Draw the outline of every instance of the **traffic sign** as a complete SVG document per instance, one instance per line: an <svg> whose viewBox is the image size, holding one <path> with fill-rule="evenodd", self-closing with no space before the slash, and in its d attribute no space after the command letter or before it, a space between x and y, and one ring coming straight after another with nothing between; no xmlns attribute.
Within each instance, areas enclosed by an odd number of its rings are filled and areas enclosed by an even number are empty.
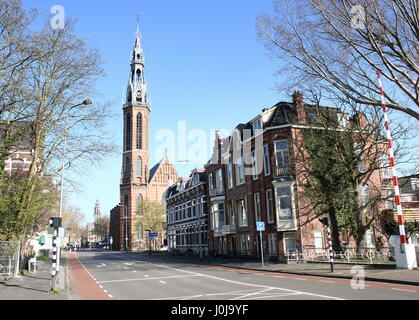
<svg viewBox="0 0 419 320"><path fill-rule="evenodd" d="M265 231L265 222L256 222L257 231Z"/></svg>
<svg viewBox="0 0 419 320"><path fill-rule="evenodd" d="M149 237L151 238L156 237L158 237L158 233L149 233Z"/></svg>

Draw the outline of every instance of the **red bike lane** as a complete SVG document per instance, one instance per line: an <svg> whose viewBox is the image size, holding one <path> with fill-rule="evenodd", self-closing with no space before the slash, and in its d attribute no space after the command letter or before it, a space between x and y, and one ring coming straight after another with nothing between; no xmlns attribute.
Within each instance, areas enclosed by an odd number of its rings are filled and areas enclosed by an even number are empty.
<svg viewBox="0 0 419 320"><path fill-rule="evenodd" d="M114 300L108 293L107 294L92 277L80 262L78 258L76 253L71 252L67 254L67 265L69 273L70 286L71 290L71 300Z"/></svg>

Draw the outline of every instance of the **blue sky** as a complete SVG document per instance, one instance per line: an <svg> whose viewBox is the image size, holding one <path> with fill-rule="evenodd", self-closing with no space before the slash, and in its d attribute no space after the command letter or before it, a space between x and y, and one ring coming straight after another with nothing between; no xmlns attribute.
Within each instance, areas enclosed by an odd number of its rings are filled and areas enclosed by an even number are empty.
<svg viewBox="0 0 419 320"><path fill-rule="evenodd" d="M117 115L115 120L109 121L108 127L122 151L122 90L126 88L129 72L129 57L131 53L137 21L137 9L141 12L140 23L146 62L146 78L151 94L152 106L150 146L151 166L159 160L154 152L160 143L155 141L156 133L162 129L178 130L178 121L187 121L187 131L199 127L209 134L210 130L220 128L231 129L239 123L248 121L259 113L262 109L273 105L280 100L290 100L289 96L280 96L275 90L275 71L278 67L278 62L271 59L256 35L256 18L258 14L273 12L272 0L245 1L233 0L198 1L186 0L173 1L165 0L124 1L26 0L23 6L39 8L47 20L52 6L63 5L66 17L77 19L76 31L79 36L87 39L89 46L98 48L103 57L106 76L98 81L97 86L102 101L112 101L111 111ZM71 194L71 202L82 210L86 221L92 220L96 197L100 200L103 214L108 214L110 209L119 203L119 184L121 169L121 155L107 157L101 167L93 167L84 177L71 177L80 182L84 191ZM172 159L181 176L186 176L195 165L176 163L177 159Z"/></svg>
<svg viewBox="0 0 419 320"><path fill-rule="evenodd" d="M279 101L291 100L290 95L279 94L275 89L279 61L270 57L256 35L256 18L258 14L269 14L273 12L272 0L245 1L241 0L222 0L204 1L180 0L176 1L164 0L83 1L77 0L23 0L25 8L34 7L42 10L45 19L49 19L51 7L55 5L63 5L67 18L77 19L76 32L81 37L87 39L89 46L98 48L102 55L106 76L98 81L97 88L101 98L98 102L111 101L110 112L116 114L116 118L108 122L107 126L122 152L122 91L126 89L129 72L129 63L137 22L137 10L141 12L140 23L146 62L145 74L152 100L150 147L150 166L159 161L164 154L155 152L161 149L161 143L155 140L159 130L168 129L177 134L179 121L186 121L187 131L198 128L207 132L207 139L211 140L210 131L216 129L231 129L239 123L248 121L254 117L264 108L272 106ZM108 214L110 210L119 203L119 185L121 170L121 154L107 157L100 166L93 167L83 176L75 176L70 172L65 173L80 184L84 191L70 194L71 203L81 209L87 222L93 220L93 211L96 199L100 200L103 214ZM185 158L178 154L172 160L180 175L187 176L195 165L178 163Z"/></svg>

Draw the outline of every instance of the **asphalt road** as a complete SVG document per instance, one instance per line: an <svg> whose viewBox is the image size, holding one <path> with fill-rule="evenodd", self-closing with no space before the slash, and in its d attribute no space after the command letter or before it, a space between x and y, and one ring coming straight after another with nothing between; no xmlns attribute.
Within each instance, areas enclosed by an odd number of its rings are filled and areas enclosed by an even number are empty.
<svg viewBox="0 0 419 320"><path fill-rule="evenodd" d="M136 253L102 252L86 251L77 253L78 258L84 269L95 282L99 288L111 298L121 300L373 300L419 300L419 287L377 282L365 282L365 288L353 289L350 280L342 279L301 276L263 272L247 271L231 268L190 264L170 261Z"/></svg>

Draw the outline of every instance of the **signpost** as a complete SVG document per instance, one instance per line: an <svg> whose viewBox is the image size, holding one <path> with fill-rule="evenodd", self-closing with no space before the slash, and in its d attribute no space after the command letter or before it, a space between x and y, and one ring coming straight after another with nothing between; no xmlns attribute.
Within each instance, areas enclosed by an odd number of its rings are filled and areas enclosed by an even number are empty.
<svg viewBox="0 0 419 320"><path fill-rule="evenodd" d="M265 222L256 222L257 231L261 232L260 233L260 239L261 253L262 267L264 267L264 262L263 245L263 241L262 232L265 231Z"/></svg>

